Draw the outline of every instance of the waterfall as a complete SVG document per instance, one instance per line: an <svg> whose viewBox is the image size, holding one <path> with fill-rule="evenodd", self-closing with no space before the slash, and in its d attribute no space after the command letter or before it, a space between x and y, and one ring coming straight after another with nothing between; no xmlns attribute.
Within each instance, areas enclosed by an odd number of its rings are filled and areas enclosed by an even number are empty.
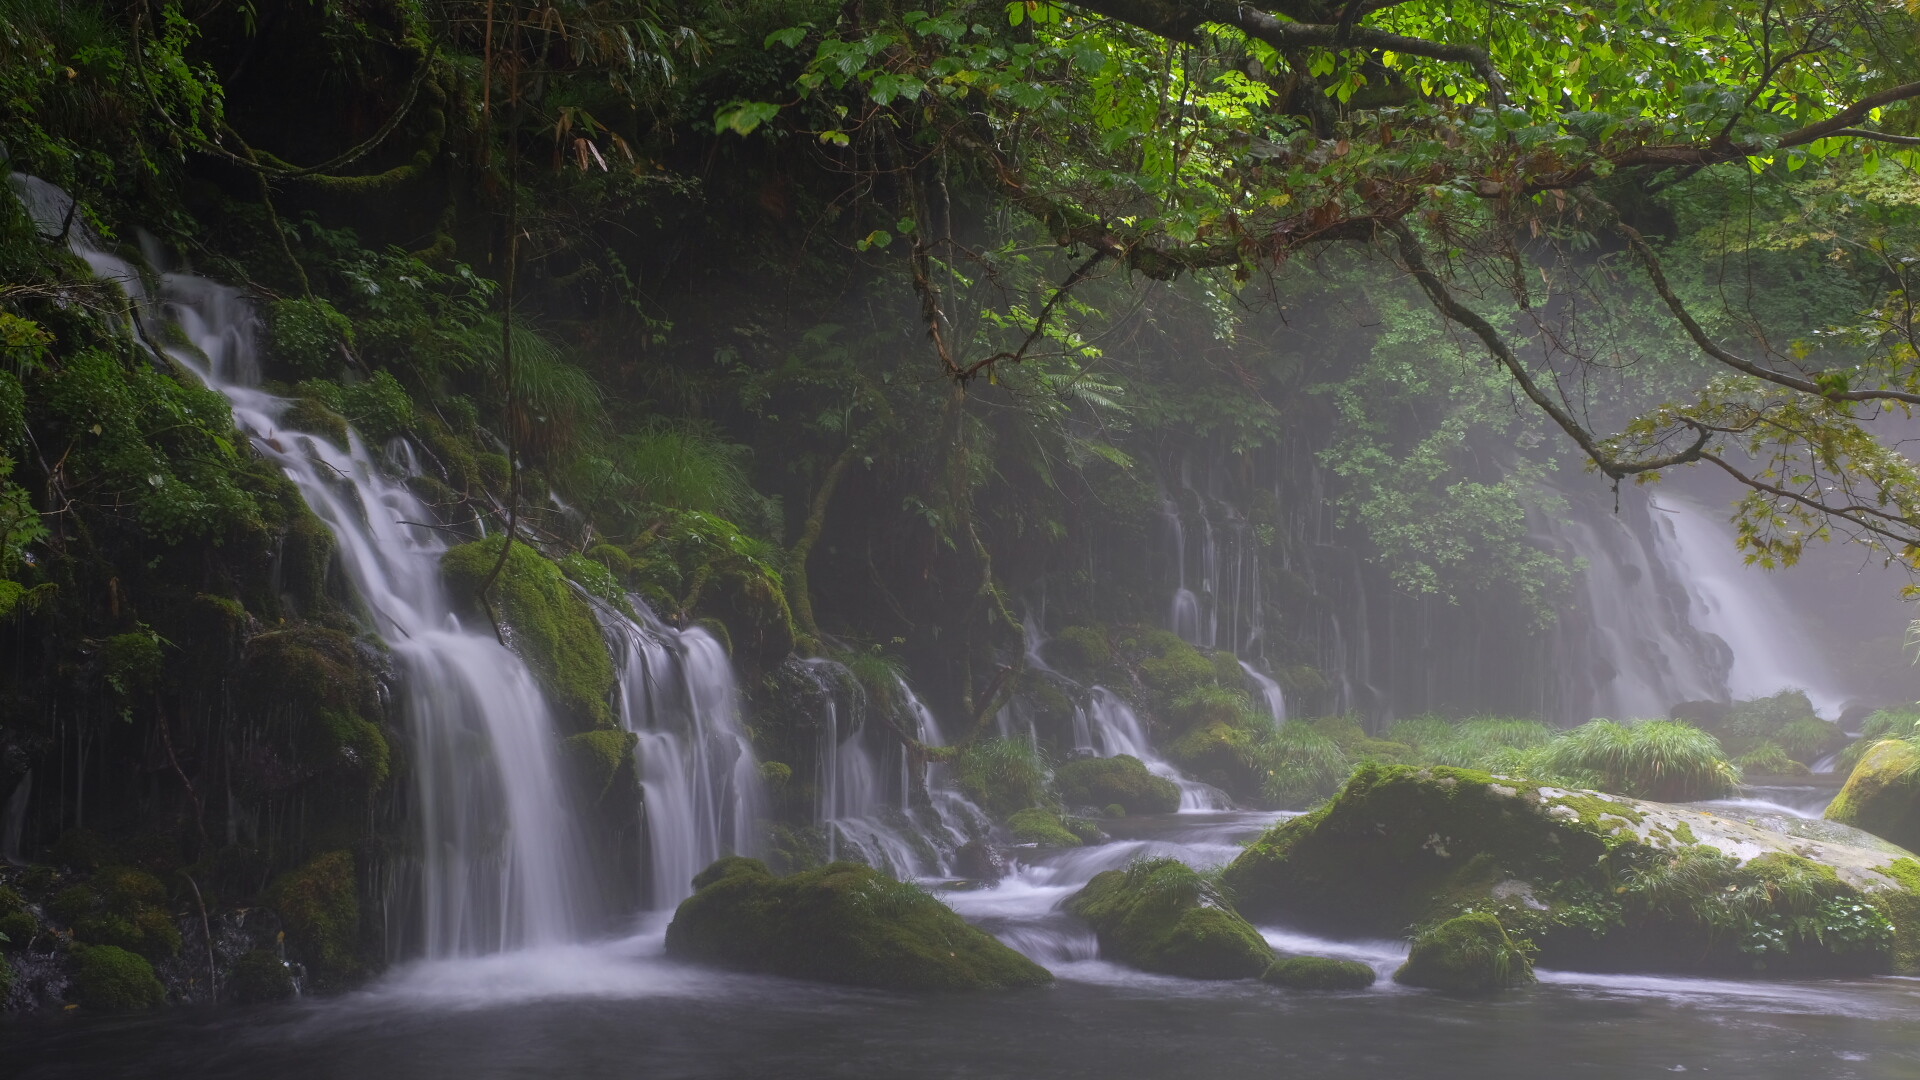
<svg viewBox="0 0 1920 1080"><path fill-rule="evenodd" d="M595 925L588 899L596 893L561 772L554 718L527 664L497 641L490 628L462 626L437 567L448 544L427 507L407 489L394 458L376 454L350 429L345 449L281 424L290 402L259 390L253 307L239 291L190 274L164 273L151 294L135 266L103 250L78 222L68 233L70 246L103 279L120 285L134 305L134 328L163 361L187 370L229 400L236 426L260 454L282 470L338 541L338 559L368 620L384 640L402 676L402 709L410 741L418 847L414 869L421 918L418 950L430 957L458 956L576 940ZM16 175L12 183L45 232L58 232L71 200L49 184ZM155 319L171 323L177 334L144 332Z"/></svg>
<svg viewBox="0 0 1920 1080"><path fill-rule="evenodd" d="M945 746L945 736L936 718L904 679L893 676L893 692L898 701L885 720L873 712L887 705L869 701L850 671L836 660L814 659L803 662L823 693L821 732L816 758L818 790L815 817L827 840L829 859L850 858L888 871L898 878L949 874L954 850L991 829L991 819L959 790L950 766L930 763L918 768L889 723L926 746Z"/></svg>
<svg viewBox="0 0 1920 1080"><path fill-rule="evenodd" d="M1244 674L1257 687L1259 700L1267 713L1278 725L1287 721L1287 709L1283 691L1277 681L1259 671L1244 660L1240 660L1240 666Z"/></svg>
<svg viewBox="0 0 1920 1080"><path fill-rule="evenodd" d="M598 610L619 667L618 716L621 726L639 738L635 753L642 798L642 824L647 861L645 875L647 907L658 910L672 908L692 893L691 879L723 854L751 854L755 846L754 824L766 805L758 763L744 730L735 676L722 644L702 628L677 631L661 623L637 598L629 598L640 617L638 622L603 604Z"/></svg>
<svg viewBox="0 0 1920 1080"><path fill-rule="evenodd" d="M1731 651L1732 665L1726 676L1727 691L1734 700L1762 697L1790 688L1804 690L1819 713L1836 719L1846 706L1846 696L1819 647L1802 629L1802 622L1767 572L1745 563L1728 528L1693 501L1664 491L1651 505L1655 544L1686 590L1692 625L1719 638Z"/></svg>

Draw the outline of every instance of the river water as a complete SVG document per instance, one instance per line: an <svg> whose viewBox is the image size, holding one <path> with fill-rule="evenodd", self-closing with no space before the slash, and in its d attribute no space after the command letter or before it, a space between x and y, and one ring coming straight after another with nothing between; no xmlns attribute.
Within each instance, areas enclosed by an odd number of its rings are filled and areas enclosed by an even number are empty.
<svg viewBox="0 0 1920 1080"><path fill-rule="evenodd" d="M902 995L711 971L666 959L660 915L613 941L408 965L358 993L282 1006L170 1012L134 1019L71 1016L12 1021L0 1033L8 1075L24 1078L193 1077L197 1080L499 1078L855 1077L1208 1078L1635 1078L1691 1072L1745 1078L1913 1078L1920 1073L1920 980L1891 978L1784 983L1543 972L1536 987L1492 998L1463 999L1398 987L1387 977L1406 950L1399 942L1331 942L1264 927L1276 949L1360 958L1383 976L1370 991L1328 994L1282 991L1256 982L1208 983L1148 975L1099 961L1090 934L1054 909L1094 873L1144 855L1177 854L1197 865L1218 864L1277 815L1189 813L1109 823L1112 843L1068 851L1025 851L1016 873L996 889L946 893L958 911L1054 969L1059 982L1040 990L960 995Z"/></svg>

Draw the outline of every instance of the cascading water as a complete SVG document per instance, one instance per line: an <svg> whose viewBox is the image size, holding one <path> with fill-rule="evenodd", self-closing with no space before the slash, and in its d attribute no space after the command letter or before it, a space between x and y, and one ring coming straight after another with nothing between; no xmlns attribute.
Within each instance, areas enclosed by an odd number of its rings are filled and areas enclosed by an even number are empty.
<svg viewBox="0 0 1920 1080"><path fill-rule="evenodd" d="M818 782L817 823L826 836L829 858L853 858L903 878L945 875L950 871L954 850L991 829L991 819L960 792L947 765L917 766L902 744L871 711L886 706L869 701L850 671L834 660L814 659L803 662L821 690L823 716L817 758ZM944 735L934 715L905 681L895 676L892 723L925 746L944 746Z"/></svg>
<svg viewBox="0 0 1920 1080"><path fill-rule="evenodd" d="M657 910L672 908L692 892L691 878L723 854L752 854L755 844L754 826L766 803L758 763L743 728L735 676L722 644L702 628L677 631L660 622L634 597L639 622L603 605L599 612L619 667L619 722L635 736L647 862L645 883L648 907Z"/></svg>
<svg viewBox="0 0 1920 1080"><path fill-rule="evenodd" d="M595 925L589 899L597 894L561 775L553 716L529 668L487 629L462 626L437 566L447 545L429 510L395 475L395 462L375 455L352 429L345 447L282 425L291 402L259 390L252 305L236 290L186 273L163 274L151 293L135 266L107 252L77 223L67 230L69 245L102 279L119 285L132 303L133 328L145 342L182 341L186 346L148 344L158 362L183 368L228 399L237 425L258 452L281 468L337 540L338 558L374 630L383 637L402 675L402 709L411 741L418 846L413 873L421 938L408 950L445 958L576 940ZM51 184L16 175L12 183L44 232L58 233L72 201ZM155 320L172 323L176 334L147 333Z"/></svg>
<svg viewBox="0 0 1920 1080"><path fill-rule="evenodd" d="M1691 624L1726 643L1733 660L1726 677L1727 690L1734 699L1756 698L1791 688L1804 690L1819 713L1837 719L1847 700L1818 645L1802 630L1802 622L1765 571L1745 564L1728 529L1697 503L1670 493L1663 493L1651 503L1654 542L1687 591Z"/></svg>

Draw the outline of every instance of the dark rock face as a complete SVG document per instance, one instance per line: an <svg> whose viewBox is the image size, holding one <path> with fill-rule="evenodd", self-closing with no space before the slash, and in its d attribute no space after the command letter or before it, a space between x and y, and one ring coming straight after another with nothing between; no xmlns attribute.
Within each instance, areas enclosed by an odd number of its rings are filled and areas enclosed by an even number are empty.
<svg viewBox="0 0 1920 1080"><path fill-rule="evenodd" d="M989 884L998 882L1008 875L1010 868L1005 856L1000 850L985 840L976 839L959 848L955 855L953 865L956 874L973 881Z"/></svg>
<svg viewBox="0 0 1920 1080"><path fill-rule="evenodd" d="M695 878L696 893L681 904L667 933L666 946L670 956L737 969L820 981L898 990L970 990L1039 986L1052 980L1049 972L965 921L918 886L896 881L867 866L844 862L777 878L758 860L730 856L715 863Z"/></svg>

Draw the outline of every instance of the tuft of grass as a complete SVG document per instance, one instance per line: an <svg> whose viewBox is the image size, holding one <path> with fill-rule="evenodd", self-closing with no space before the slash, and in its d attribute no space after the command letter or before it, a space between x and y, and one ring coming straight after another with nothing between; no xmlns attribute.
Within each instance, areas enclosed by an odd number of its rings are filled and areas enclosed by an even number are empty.
<svg viewBox="0 0 1920 1080"><path fill-rule="evenodd" d="M1564 776L1588 774L1598 777L1602 789L1667 802L1722 796L1741 780L1739 770L1727 759L1718 740L1705 731L1677 721L1651 720L1625 724L1598 718L1558 736L1546 746L1541 762L1548 771Z"/></svg>
<svg viewBox="0 0 1920 1080"><path fill-rule="evenodd" d="M1032 742L1022 738L995 738L974 741L960 753L954 763L954 775L963 791L991 813L1002 817L1046 802L1049 773L1046 761Z"/></svg>
<svg viewBox="0 0 1920 1080"><path fill-rule="evenodd" d="M1253 751L1257 767L1264 771L1263 794L1275 803L1285 806L1301 806L1328 796L1344 782L1351 771L1351 763L1335 739L1309 724L1296 722L1282 725L1254 744Z"/></svg>

